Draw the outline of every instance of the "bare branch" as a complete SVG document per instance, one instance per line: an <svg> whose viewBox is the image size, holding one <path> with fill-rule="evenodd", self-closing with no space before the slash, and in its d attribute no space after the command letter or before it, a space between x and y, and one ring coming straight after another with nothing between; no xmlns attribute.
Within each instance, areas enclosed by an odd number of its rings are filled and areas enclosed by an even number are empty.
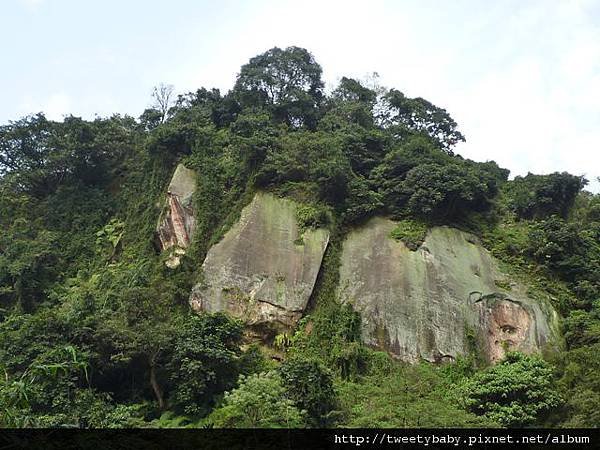
<svg viewBox="0 0 600 450"><path fill-rule="evenodd" d="M152 107L157 110L161 113L161 124L165 121L172 104L172 95L174 90L174 86L169 84L160 83L159 85L154 87L153 90L152 97L154 100Z"/></svg>

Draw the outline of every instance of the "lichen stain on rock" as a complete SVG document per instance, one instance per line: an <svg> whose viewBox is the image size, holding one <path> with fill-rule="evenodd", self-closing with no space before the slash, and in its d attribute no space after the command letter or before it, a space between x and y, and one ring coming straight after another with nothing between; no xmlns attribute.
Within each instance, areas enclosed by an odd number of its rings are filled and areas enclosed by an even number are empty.
<svg viewBox="0 0 600 450"><path fill-rule="evenodd" d="M537 351L554 338L555 330L547 323L555 319L556 313L527 297L525 287L512 282L510 294L500 290L498 284L509 284L493 258L481 245L475 236L450 227L436 227L430 230L422 246L416 251L410 251L404 244L389 237L396 224L386 218L373 218L362 227L350 232L343 244L338 292L341 301L350 303L361 313L363 341L370 346L386 350L395 357L412 363L422 359L434 362L446 361L468 353L469 347L465 331L468 326L476 331L482 355L493 362L501 358L505 347L530 352Z"/></svg>
<svg viewBox="0 0 600 450"><path fill-rule="evenodd" d="M250 204L243 209L239 220L225 235L222 240L210 249L202 266L204 280L194 287L189 302L195 310L212 312L225 311L244 320L247 325L257 327L266 326L276 329L290 329L301 317L314 287L324 253L329 241L329 233L326 229L307 230L301 235L297 223L295 202L259 192ZM296 244L301 236L303 245Z"/></svg>
<svg viewBox="0 0 600 450"><path fill-rule="evenodd" d="M167 267L174 268L179 265L180 259L191 242L196 225L194 210L192 204L192 197L196 187L196 172L179 163L168 187L166 203L156 228L156 238L158 246L161 251L173 249L166 263Z"/></svg>

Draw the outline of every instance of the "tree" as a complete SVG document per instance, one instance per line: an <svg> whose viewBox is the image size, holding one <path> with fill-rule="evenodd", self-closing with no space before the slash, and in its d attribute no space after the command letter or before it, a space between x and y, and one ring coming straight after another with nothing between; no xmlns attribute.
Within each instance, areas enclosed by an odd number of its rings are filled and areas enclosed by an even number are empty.
<svg viewBox="0 0 600 450"><path fill-rule="evenodd" d="M252 375L247 377L241 375L238 387L225 395L222 406L214 410L212 414L205 421L217 427L236 428L299 428L305 426L304 411L299 410L291 399L286 398L286 389L283 381L277 372L271 371Z"/></svg>
<svg viewBox="0 0 600 450"><path fill-rule="evenodd" d="M373 128L375 124L375 119L373 113L373 109L377 100L377 92L362 85L359 81L349 78L343 77L337 87L332 93L325 103L324 108L327 112L320 122L319 127L330 131L341 128L348 128L348 125L353 124L369 129Z"/></svg>
<svg viewBox="0 0 600 450"><path fill-rule="evenodd" d="M446 219L454 220L471 211L483 210L489 205L488 200L496 192L490 191L478 172L468 165L450 164L445 166L434 164L426 164L415 167L408 172L402 186L402 193L406 195L408 211L413 215L421 218Z"/></svg>
<svg viewBox="0 0 600 450"><path fill-rule="evenodd" d="M174 87L175 86L168 84L161 83L153 88L152 97L154 101L153 108L160 113L160 122L164 123L168 117L169 111L172 105L172 98Z"/></svg>
<svg viewBox="0 0 600 450"><path fill-rule="evenodd" d="M54 184L56 179L60 180L66 174L66 167L50 168L58 153L51 145L51 137L54 132L56 125L46 119L44 114L40 113L34 116L29 116L4 126L0 127L0 176L4 177L5 181L12 181L12 185L17 189L33 193L41 196L50 189L50 184Z"/></svg>
<svg viewBox="0 0 600 450"><path fill-rule="evenodd" d="M131 148L133 141L131 122L118 116L107 119L100 119L90 122L72 116L66 117L62 123L49 121L40 113L0 127L0 175L5 183L9 184L14 191L25 192L38 198L42 198L53 192L62 184L81 182L88 185L97 184L106 181L109 161L120 157Z"/></svg>
<svg viewBox="0 0 600 450"><path fill-rule="evenodd" d="M371 188L366 180L362 176L352 177L348 185L348 194L345 205L345 210L343 216L345 222L350 223L357 223L368 218L375 213L383 209L384 205L382 201L382 195Z"/></svg>
<svg viewBox="0 0 600 450"><path fill-rule="evenodd" d="M528 241L526 251L539 265L548 269L570 284L577 297L575 306L587 309L600 295L600 246L599 242L600 230L594 223L587 225L567 221L554 215L546 219L534 222L529 226Z"/></svg>
<svg viewBox="0 0 600 450"><path fill-rule="evenodd" d="M146 108L139 118L140 123L145 131L151 131L155 128L162 123L163 115L159 110L152 108Z"/></svg>
<svg viewBox="0 0 600 450"><path fill-rule="evenodd" d="M0 236L0 297L5 305L12 304L11 300L15 300L25 312L32 312L36 303L41 300L45 288L53 281L57 274L57 261L61 257L57 249L57 234L47 230L37 231L28 220L18 219Z"/></svg>
<svg viewBox="0 0 600 450"><path fill-rule="evenodd" d="M451 386L442 374L442 370L434 364L425 363L413 364L398 364L385 352L371 352L369 356L368 371L358 380L339 384L336 389L344 419L340 426L354 428L400 428L415 427L438 428L455 427L460 428L483 427L497 427L497 423L469 412L460 407Z"/></svg>
<svg viewBox="0 0 600 450"><path fill-rule="evenodd" d="M553 378L553 367L537 356L530 356L515 352L509 352L502 362L476 374L466 382L464 388L466 396L466 406L474 413L482 415L507 427L524 426L534 424L546 413L560 405L562 401L554 385Z"/></svg>
<svg viewBox="0 0 600 450"><path fill-rule="evenodd" d="M543 219L555 214L566 219L574 203L577 196L587 183L585 177L572 175L566 172L560 173L556 172L548 175L535 175L530 173L524 177L518 177L506 184L505 191L508 198L509 208L515 212L518 218L525 219Z"/></svg>
<svg viewBox="0 0 600 450"><path fill-rule="evenodd" d="M404 143L388 152L380 164L373 172L374 184L378 186L388 210L395 215L410 214L422 219L431 219L437 221L453 222L472 211L483 211L489 208L491 199L497 194L498 186L508 173L500 171L495 163L477 163L450 155L435 146L433 142L425 136L410 136Z"/></svg>
<svg viewBox="0 0 600 450"><path fill-rule="evenodd" d="M352 78L342 77L338 86L333 92L332 97L338 100L354 102L359 102L373 106L377 98L377 93L373 90L366 87L360 82Z"/></svg>
<svg viewBox="0 0 600 450"><path fill-rule="evenodd" d="M300 131L284 135L278 140L277 145L268 149L262 166L257 175L257 181L259 185L264 186L271 185L275 186L287 183L304 183L309 186L313 186L319 199L335 204L342 203L347 194L348 186L348 181L351 175L351 169L343 151L341 144L335 137L323 132L313 132Z"/></svg>
<svg viewBox="0 0 600 450"><path fill-rule="evenodd" d="M318 427L332 426L331 413L336 406L336 398L331 373L321 366L316 359L292 358L285 361L279 369L280 375L288 397L302 410L307 412L310 422Z"/></svg>
<svg viewBox="0 0 600 450"><path fill-rule="evenodd" d="M175 106L171 109L173 116L177 116L182 120L193 120L195 112L201 111L210 117L214 125L218 128L223 128L229 126L236 118L241 111L240 105L236 100L234 95L230 92L223 97L218 89L214 89L208 90L204 88L200 88L196 92L192 92L178 96Z"/></svg>
<svg viewBox="0 0 600 450"><path fill-rule="evenodd" d="M250 59L249 63L242 67L236 81L233 91L243 107L258 108L264 108L272 112L276 121L283 122L296 127L303 126L314 128L317 122L318 108L323 97L323 83L321 79L322 69L311 54L305 49L297 47L289 47L284 50L274 47L266 52Z"/></svg>
<svg viewBox="0 0 600 450"><path fill-rule="evenodd" d="M600 343L596 343L571 350L557 355L557 362L559 378L557 384L560 388L566 401L565 408L560 412L561 426L568 427L597 427L600 423L600 410L598 406L600 399L600 360L597 356L600 349Z"/></svg>
<svg viewBox="0 0 600 450"><path fill-rule="evenodd" d="M564 334L565 340L569 348L573 348L600 343L600 302L598 302L597 308L593 308L591 312L580 310L573 310L565 319L563 323Z"/></svg>
<svg viewBox="0 0 600 450"><path fill-rule="evenodd" d="M465 141L464 136L457 129L457 124L445 110L434 105L428 101L422 98L408 98L401 92L395 89L392 89L383 97L388 107L384 113L383 121L388 125L404 127L411 131L419 133L423 133L430 137L441 149L452 155L452 149L459 141Z"/></svg>
<svg viewBox="0 0 600 450"><path fill-rule="evenodd" d="M240 321L231 319L223 313L194 315L184 321L175 340L172 359L170 364L171 382L173 386L172 401L177 410L192 416L202 416L209 412L214 403L215 396L233 387L239 372L238 362L241 354L240 347L243 327Z"/></svg>

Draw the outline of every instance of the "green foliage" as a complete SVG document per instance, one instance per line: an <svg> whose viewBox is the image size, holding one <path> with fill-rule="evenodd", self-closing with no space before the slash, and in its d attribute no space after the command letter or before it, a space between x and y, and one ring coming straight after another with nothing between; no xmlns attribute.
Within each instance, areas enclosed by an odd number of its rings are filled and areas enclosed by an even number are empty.
<svg viewBox="0 0 600 450"><path fill-rule="evenodd" d="M326 209L317 205L302 204L297 206L297 220L298 226L301 231L308 229L315 229L320 227L324 227L331 223L331 217L329 211Z"/></svg>
<svg viewBox="0 0 600 450"><path fill-rule="evenodd" d="M498 426L494 422L484 417L479 417L460 408L452 387L441 369L426 363L411 365L400 364L392 360L386 353L371 353L369 369L366 375L355 381L338 381L337 389L339 394L343 419L342 426L351 427L403 428L408 427L475 427Z"/></svg>
<svg viewBox="0 0 600 450"><path fill-rule="evenodd" d="M204 88L200 88L195 92L179 95L175 105L172 109L173 116L186 122L194 122L194 118L198 113L203 117L209 117L217 128L227 127L235 120L237 115L241 110L240 105L236 102L231 93L222 96L219 90L214 88L210 90Z"/></svg>
<svg viewBox="0 0 600 450"><path fill-rule="evenodd" d="M56 245L58 238L57 234L47 230L40 230L24 218L18 218L13 222L8 230L0 236L0 247L4 250L0 256L0 298L4 299L6 305L15 300L25 312L32 311L34 304L40 301L43 293L52 279L57 276L56 263L60 256L56 251Z"/></svg>
<svg viewBox="0 0 600 450"><path fill-rule="evenodd" d="M78 388L89 387L89 378L88 365L89 354L71 345L42 348L32 362L17 376L9 376L9 367L4 367L4 377L0 384L0 426L14 427L29 426L54 426L74 420L76 426L90 414L82 404L92 401L99 401L97 394L90 390L87 394Z"/></svg>
<svg viewBox="0 0 600 450"><path fill-rule="evenodd" d="M171 374L170 380L174 387L172 402L176 409L192 416L202 416L208 413L215 400L216 396L233 387L239 372L240 343L242 332L242 324L219 313L212 315L190 316L182 325L175 339L172 360L170 364Z"/></svg>
<svg viewBox="0 0 600 450"><path fill-rule="evenodd" d="M379 186L387 209L397 217L407 213L416 218L447 222L456 221L473 211L484 211L491 206L491 199L496 195L499 185L507 174L497 170L497 166L488 164L479 164L453 157L440 150L428 139L422 136L409 137L406 142L387 153L381 164L374 171L374 178Z"/></svg>
<svg viewBox="0 0 600 450"><path fill-rule="evenodd" d="M153 428L190 428L195 427L196 423L193 422L189 417L185 416L178 415L171 411L167 411L162 413L158 419L153 420L150 424Z"/></svg>
<svg viewBox="0 0 600 450"><path fill-rule="evenodd" d="M335 374L344 378L353 378L360 373L364 365L365 349L360 342L361 330L361 322L359 314L353 310L350 305L341 305L337 299L336 292L339 276L340 239L328 246L316 284L315 289L316 295L313 300L316 308L301 320L296 331L291 339L291 345L288 349L289 357L300 356L321 361L325 366L333 370Z"/></svg>
<svg viewBox="0 0 600 450"><path fill-rule="evenodd" d="M299 409L307 412L309 422L320 428L333 425L331 412L335 409L337 401L331 374L316 360L301 358L289 358L279 367L279 373L286 391L287 398L291 399Z"/></svg>
<svg viewBox="0 0 600 450"><path fill-rule="evenodd" d="M268 149L264 163L257 176L257 181L261 186L278 185L288 182L309 182L314 181L318 186L318 193L319 199L329 203L336 204L345 198L351 169L339 143L334 136L321 132L297 132L282 136L277 147Z"/></svg>
<svg viewBox="0 0 600 450"><path fill-rule="evenodd" d="M323 83L321 79L322 69L307 50L297 47L289 47L283 50L275 47L262 54L255 57L242 67L236 81L233 91L234 95L238 97L242 107L264 108L270 111L273 116L274 120L284 122L292 126L305 126L312 129L316 125L318 110L323 94Z"/></svg>
<svg viewBox="0 0 600 450"><path fill-rule="evenodd" d="M600 229L597 223L585 228L576 223L569 223L556 216L552 216L547 219L533 224L529 234L529 244L527 251L536 262L551 271L556 273L571 285L574 292L578 294L579 302L578 307L589 307L590 303L600 296L600 245L598 240Z"/></svg>
<svg viewBox="0 0 600 450"><path fill-rule="evenodd" d="M385 96L385 100L387 105L387 110L384 116L385 120L400 128L404 127L419 133L423 133L433 139L438 147L451 154L451 148L457 143L465 140L464 136L457 130L457 124L444 109L439 108L422 98L408 98L401 92L395 89L391 89Z"/></svg>
<svg viewBox="0 0 600 450"><path fill-rule="evenodd" d="M345 210L341 216L346 224L358 223L374 215L384 207L381 194L371 189L367 180L362 177L354 177L348 184L348 193L344 207Z"/></svg>
<svg viewBox="0 0 600 450"><path fill-rule="evenodd" d="M578 194L588 182L583 177L571 175L565 172L561 173L556 172L548 175L535 175L531 173L524 177L519 176L506 185L506 193L509 207L520 219L546 218L552 215L558 215L566 219L573 205Z"/></svg>
<svg viewBox="0 0 600 450"><path fill-rule="evenodd" d="M353 131L360 133L361 129L369 129L374 127L375 123L373 111L377 98L377 93L373 90L366 87L359 81L345 77L342 77L338 86L332 93L331 97L327 98L326 112L319 122L319 128L325 131L332 131L343 128L348 135ZM364 164L364 161L357 161L360 164Z"/></svg>
<svg viewBox="0 0 600 450"><path fill-rule="evenodd" d="M557 383L566 401L565 408L558 416L553 424L568 427L598 427L600 423L600 412L597 405L600 400L600 361L597 356L600 349L600 344L596 343L571 350L558 356L557 361L559 379Z"/></svg>
<svg viewBox="0 0 600 450"><path fill-rule="evenodd" d="M600 342L600 309L597 305L591 312L579 310L573 310L563 322L564 336L568 347L572 348L595 344Z"/></svg>
<svg viewBox="0 0 600 450"><path fill-rule="evenodd" d="M216 427L237 428L299 428L305 425L304 412L296 407L293 401L286 397L286 390L285 385L277 371L270 371L245 377L241 374L237 388L225 394L222 406L214 410L210 416L206 419L206 423L212 424Z"/></svg>
<svg viewBox="0 0 600 450"><path fill-rule="evenodd" d="M403 242L411 250L417 250L424 241L428 230L428 226L425 223L409 219L405 219L398 222L396 227L392 230L391 235L392 238Z"/></svg>
<svg viewBox="0 0 600 450"><path fill-rule="evenodd" d="M484 232L483 237L486 246L495 257L506 261L515 266L525 265L526 261L526 250L529 244L529 233L531 224L528 222L518 222L505 220L505 221Z"/></svg>
<svg viewBox="0 0 600 450"><path fill-rule="evenodd" d="M429 102L378 86L376 82L343 78L331 94L324 94L321 67L305 48L270 49L242 66L234 89L227 93L202 88L180 96L170 110L147 109L138 120L117 116L89 121L71 117L56 123L39 114L0 126L0 399L0 426L154 427L229 426L467 426L506 424L548 424L564 426L598 426L599 389L597 360L600 314L600 196L581 191L587 181L567 173L520 177L507 182L508 172L492 162L478 163L453 155L453 146L464 138L449 113ZM453 224L474 231L514 278L528 283L532 298L551 302L562 314L567 350L554 356L558 374L551 380L548 364L534 358L513 356L497 367L481 371L474 355L440 368L427 364L399 365L386 355L368 350L361 342L361 318L351 307L338 302L339 256L346 231L379 213L401 221L391 235L416 249L430 224ZM206 252L231 226L259 188L297 201L300 229L327 226L332 234L308 309L296 329L278 335L276 356L286 358L279 368L259 345L242 346L242 324L223 315L191 315L187 300ZM176 270L166 269L152 242L169 178L179 161L201 174L193 201L197 224L194 241ZM559 410L554 386L567 401Z"/></svg>
<svg viewBox="0 0 600 450"><path fill-rule="evenodd" d="M505 359L496 365L476 374L464 384L465 398L465 404L472 412L509 427L530 425L536 423L542 415L559 406L562 401L553 383L553 368L541 358L514 352L507 354Z"/></svg>
<svg viewBox="0 0 600 450"><path fill-rule="evenodd" d="M122 119L117 116L110 119L98 119L93 122L87 122L75 117L68 117L62 122L50 122L41 113L0 127L0 176L15 189L41 198L54 191L59 185L77 180L86 184L95 184L106 180L109 159L119 158L133 143L130 132L133 124L129 119Z"/></svg>
<svg viewBox="0 0 600 450"><path fill-rule="evenodd" d="M109 223L96 233L96 245L98 253L106 253L107 249L110 257L114 256L118 248L124 233L125 224L121 221L113 218Z"/></svg>
<svg viewBox="0 0 600 450"><path fill-rule="evenodd" d="M456 164L444 166L433 164L424 164L409 170L403 183L402 192L406 197L406 206L411 214L418 217L449 218L453 219L470 210L481 210L487 207L487 198L494 195L487 184L481 180L479 173L469 166Z"/></svg>

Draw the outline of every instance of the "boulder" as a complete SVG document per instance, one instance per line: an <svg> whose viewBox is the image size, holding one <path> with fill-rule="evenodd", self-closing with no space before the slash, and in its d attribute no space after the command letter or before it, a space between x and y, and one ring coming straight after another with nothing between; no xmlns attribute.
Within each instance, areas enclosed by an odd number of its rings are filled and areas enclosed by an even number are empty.
<svg viewBox="0 0 600 450"><path fill-rule="evenodd" d="M210 249L202 265L203 279L192 291L190 302L194 310L211 312L226 311L242 320L248 325L256 329L276 331L292 328L302 315L311 295L329 239L329 232L325 229L309 229L302 232L297 223L297 206L293 201L276 197L266 193L257 193L249 205L243 209L239 220L224 236L222 240Z"/></svg>
<svg viewBox="0 0 600 450"><path fill-rule="evenodd" d="M529 297L525 286L510 281L499 269L499 264L483 247L474 235L449 227L435 227L429 231L423 244L415 252L390 236L397 223L385 218L374 218L365 225L350 232L343 243L338 294L342 302L349 302L361 313L363 340L370 346L385 350L399 359L412 362L422 359L436 362L450 360L476 349L491 363L501 359L507 349L535 352L554 342L557 335L557 313L545 302L538 302Z"/></svg>

